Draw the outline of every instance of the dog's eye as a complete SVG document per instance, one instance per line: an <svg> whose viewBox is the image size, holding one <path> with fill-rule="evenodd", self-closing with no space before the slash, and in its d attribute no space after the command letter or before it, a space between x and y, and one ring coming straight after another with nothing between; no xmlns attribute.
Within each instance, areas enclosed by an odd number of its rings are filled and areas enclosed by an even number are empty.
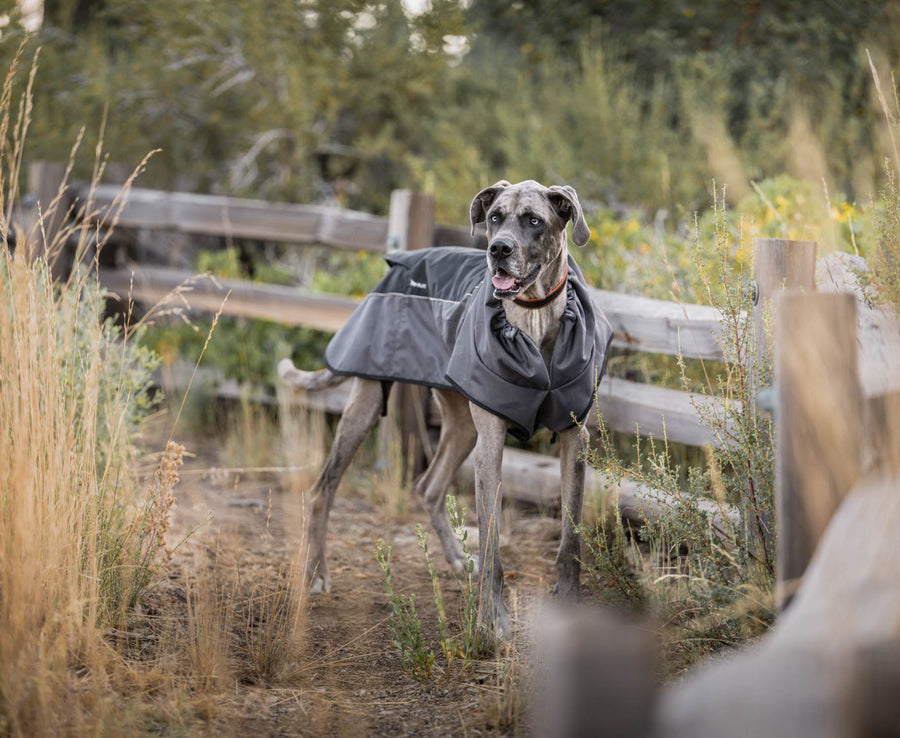
<svg viewBox="0 0 900 738"><path fill-rule="evenodd" d="M530 225L533 226L537 226L541 225L542 221L539 218L532 216L529 221Z"/></svg>
<svg viewBox="0 0 900 738"><path fill-rule="evenodd" d="M496 223L500 222L500 218L499 214L495 213L494 213L489 216L489 221L492 223Z"/></svg>

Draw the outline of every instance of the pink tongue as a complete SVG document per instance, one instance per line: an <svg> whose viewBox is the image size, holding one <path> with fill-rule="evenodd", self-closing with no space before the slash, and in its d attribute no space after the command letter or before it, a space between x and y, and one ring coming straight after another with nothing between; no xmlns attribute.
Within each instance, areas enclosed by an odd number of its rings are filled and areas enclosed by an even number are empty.
<svg viewBox="0 0 900 738"><path fill-rule="evenodd" d="M495 288L502 291L508 291L514 288L516 281L514 277L506 275L507 276L494 275L492 278L492 283Z"/></svg>

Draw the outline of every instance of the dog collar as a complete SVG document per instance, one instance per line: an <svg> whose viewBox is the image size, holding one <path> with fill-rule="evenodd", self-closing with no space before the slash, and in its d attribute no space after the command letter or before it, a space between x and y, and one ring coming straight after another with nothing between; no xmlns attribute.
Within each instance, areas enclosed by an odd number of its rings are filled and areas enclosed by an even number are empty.
<svg viewBox="0 0 900 738"><path fill-rule="evenodd" d="M514 303L524 308L535 309L545 306L557 297L565 288L568 276L568 264L566 264L562 278L552 290L544 296L539 298L525 298L517 297L513 299Z"/></svg>

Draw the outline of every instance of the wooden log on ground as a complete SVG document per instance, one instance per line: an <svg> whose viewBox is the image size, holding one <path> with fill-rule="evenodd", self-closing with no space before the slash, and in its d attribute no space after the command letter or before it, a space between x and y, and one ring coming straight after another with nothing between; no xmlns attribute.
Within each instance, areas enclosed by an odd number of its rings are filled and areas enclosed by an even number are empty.
<svg viewBox="0 0 900 738"><path fill-rule="evenodd" d="M502 470L503 493L505 498L537 505L556 511L560 508L561 490L559 458L508 447L504 451ZM616 502L622 520L635 530L646 524L655 522L682 504L682 500L661 490L650 489L627 477L618 482L605 474L589 467L586 471L586 498L591 496ZM695 504L706 516L715 533L727 538L730 531L739 524L738 512L728 505L719 505L710 500L696 500ZM474 470L470 456L461 466L459 479L469 485L474 484Z"/></svg>

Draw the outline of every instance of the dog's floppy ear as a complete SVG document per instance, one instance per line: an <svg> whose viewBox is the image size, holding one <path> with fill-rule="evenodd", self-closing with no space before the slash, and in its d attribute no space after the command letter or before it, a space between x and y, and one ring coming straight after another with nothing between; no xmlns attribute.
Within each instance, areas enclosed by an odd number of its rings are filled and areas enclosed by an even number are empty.
<svg viewBox="0 0 900 738"><path fill-rule="evenodd" d="M490 207L499 192L510 185L509 181L501 180L495 184L480 191L474 198L470 206L470 214L471 232L474 236L476 224L485 220L487 211Z"/></svg>
<svg viewBox="0 0 900 738"><path fill-rule="evenodd" d="M552 186L548 188L548 198L562 218L573 221L573 240L576 245L583 246L589 241L591 233L586 221L575 189L567 185L562 186Z"/></svg>

